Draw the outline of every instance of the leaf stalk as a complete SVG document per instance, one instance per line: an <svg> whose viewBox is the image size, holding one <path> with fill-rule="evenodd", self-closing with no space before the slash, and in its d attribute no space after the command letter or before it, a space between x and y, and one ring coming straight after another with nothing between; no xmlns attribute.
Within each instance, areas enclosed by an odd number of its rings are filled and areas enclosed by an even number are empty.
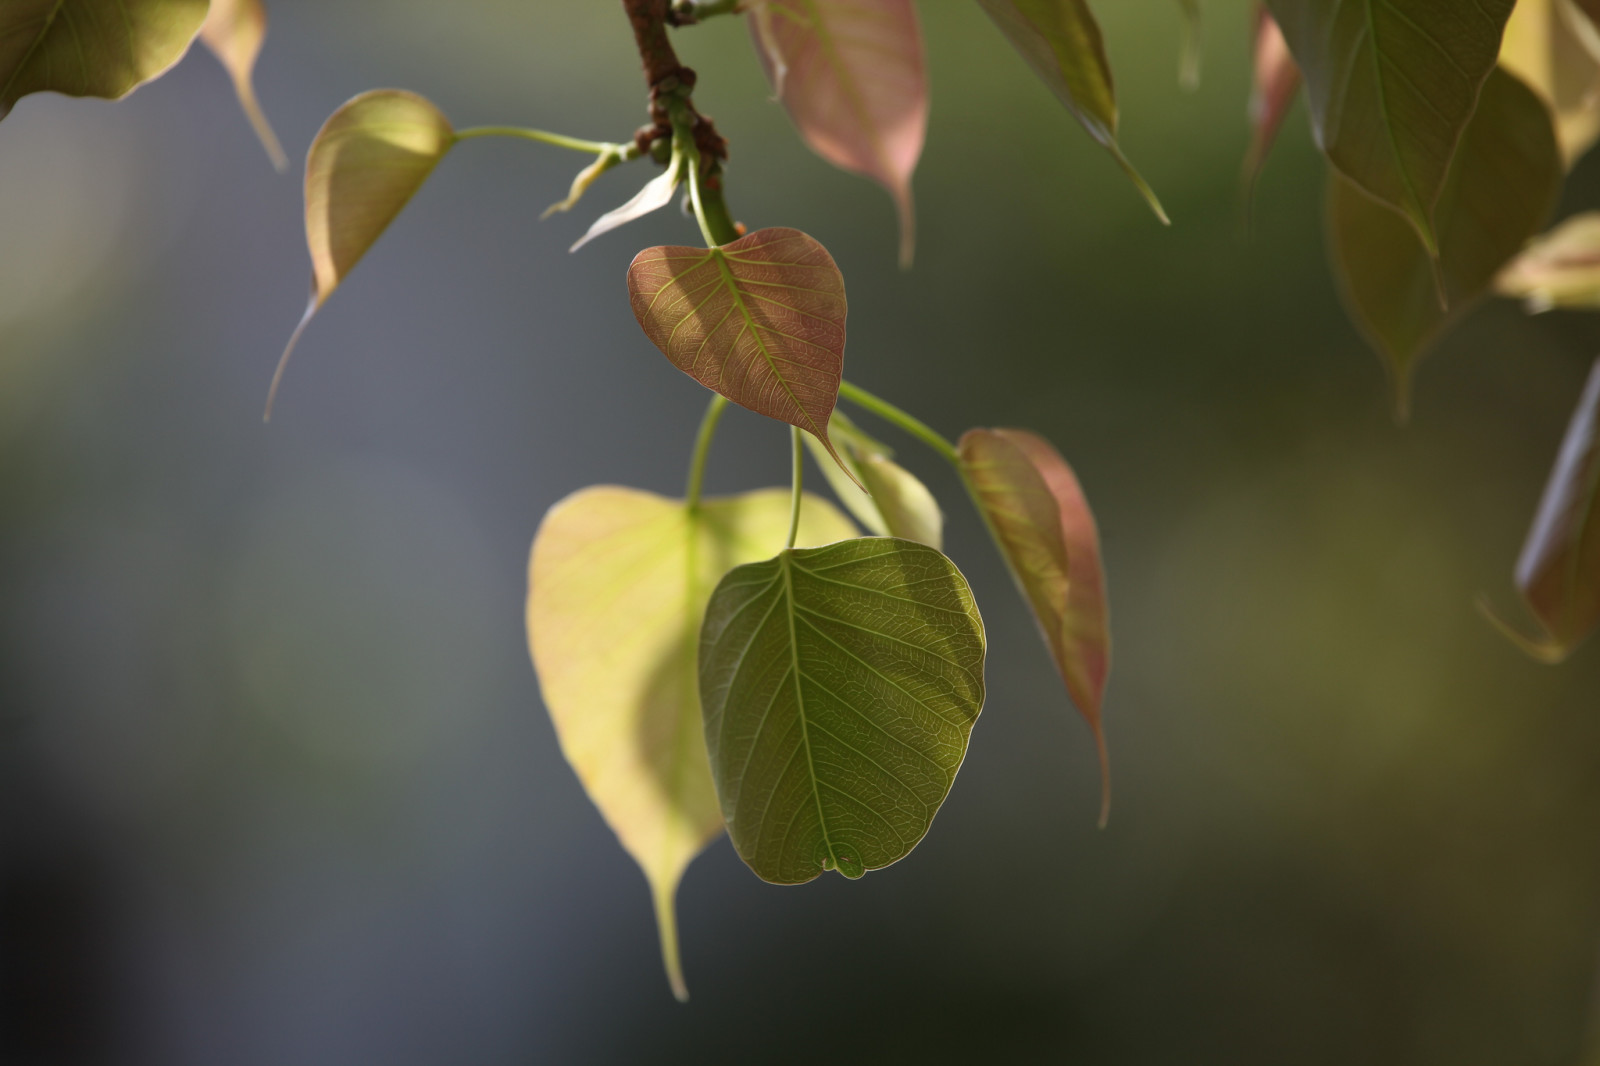
<svg viewBox="0 0 1600 1066"><path fill-rule="evenodd" d="M720 420L730 402L719 394L714 394L703 416L696 438L686 490L686 505L691 516L698 511L701 501L705 467L713 439Z"/></svg>
<svg viewBox="0 0 1600 1066"><path fill-rule="evenodd" d="M801 430L797 427L791 426L792 476L792 498L790 524L785 547L790 550L796 545L801 514L803 494L803 462L804 450L802 445Z"/></svg>

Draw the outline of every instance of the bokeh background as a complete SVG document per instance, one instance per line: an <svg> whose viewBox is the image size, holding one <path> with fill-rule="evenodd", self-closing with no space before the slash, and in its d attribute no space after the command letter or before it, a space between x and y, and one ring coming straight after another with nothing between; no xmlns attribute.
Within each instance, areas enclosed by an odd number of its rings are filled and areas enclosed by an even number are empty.
<svg viewBox="0 0 1600 1066"><path fill-rule="evenodd" d="M914 271L896 270L893 213L883 192L810 156L768 94L742 24L721 18L677 37L702 79L698 99L733 142L729 200L746 223L800 226L829 245L850 284L849 375L953 435L971 425L1026 425L1048 434L1077 467L1101 519L1118 641L1107 712L1117 795L1109 829L1097 832L1093 750L980 528L937 459L907 440L900 454L949 504L949 551L971 577L990 628L989 699L960 779L925 843L891 870L784 890L759 883L721 840L689 869L679 900L691 1004L673 1003L662 977L646 887L564 765L538 694L521 630L527 548L543 510L570 491L602 481L678 493L705 394L655 352L627 312L622 273L637 248L697 235L670 209L567 255L589 218L629 196L646 175L636 166L608 174L573 215L537 221L584 160L550 147L477 141L459 147L307 332L269 428L259 414L277 354L305 304L299 176L273 174L211 56L199 52L122 104L30 96L0 126L0 1062L24 1064L802 1063L825 1057L888 1062L1571 1064L1585 1054L1600 939L1600 647L1555 670L1525 660L1472 612L1481 591L1515 614L1510 568L1600 335L1596 319L1484 307L1425 362L1410 428L1390 423L1380 367L1341 314L1320 241L1321 166L1298 108L1263 178L1247 233L1239 200L1250 21L1244 0L1209 0L1202 87L1179 91L1177 5L1151 0L1099 4L1119 77L1126 145L1176 220L1165 230L970 3L925 0L934 112L917 188L922 239ZM322 118L360 89L396 85L428 94L459 124L516 123L621 141L642 121L643 91L618 3L274 0L258 89L297 165ZM778 426L735 411L709 467L713 492L784 482L788 439ZM1567 207L1600 205L1600 163L1576 172Z"/></svg>

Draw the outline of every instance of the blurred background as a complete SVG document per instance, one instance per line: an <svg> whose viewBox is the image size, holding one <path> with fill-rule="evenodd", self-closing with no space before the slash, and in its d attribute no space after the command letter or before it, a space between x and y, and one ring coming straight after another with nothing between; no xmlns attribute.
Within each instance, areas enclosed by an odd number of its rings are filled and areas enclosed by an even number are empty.
<svg viewBox="0 0 1600 1066"><path fill-rule="evenodd" d="M849 375L953 436L970 425L1025 425L1047 434L1076 466L1101 520L1118 643L1106 715L1116 778L1113 819L1097 832L1093 749L996 557L939 459L863 416L948 503L948 549L973 582L990 630L989 700L958 784L924 844L891 870L784 890L759 883L722 839L690 868L679 897L690 1004L676 1005L662 976L646 886L564 764L539 699L521 628L527 546L546 507L599 481L678 494L705 393L661 358L628 314L622 273L641 246L697 240L693 223L667 210L568 256L566 245L648 176L637 165L607 174L572 215L537 221L585 160L530 143L475 141L458 148L308 330L268 428L259 421L268 381L308 291L298 174L273 173L215 60L201 51L123 103L27 97L0 127L0 1058L21 1064L801 1063L823 1055L889 1062L1569 1064L1585 1054L1600 932L1600 646L1556 670L1525 660L1472 612L1480 591L1519 618L1509 572L1600 335L1600 320L1485 306L1422 365L1412 426L1390 423L1381 368L1341 314L1320 239L1321 167L1298 107L1263 177L1248 236L1239 210L1250 18L1245 0L1209 0L1201 89L1178 89L1179 17L1171 0L1099 4L1117 72L1127 148L1174 216L1167 231L970 3L923 3L934 111L918 183L920 243L914 271L896 270L894 215L883 191L810 156L768 94L742 24L720 18L676 37L732 150L729 202L747 224L803 227L831 248L850 284ZM257 87L297 166L323 118L358 90L397 85L429 95L459 126L509 122L622 141L643 121L643 85L620 4L275 0ZM726 422L708 473L712 492L785 482L788 438L782 428L738 410ZM1575 172L1566 207L1600 205L1600 160Z"/></svg>

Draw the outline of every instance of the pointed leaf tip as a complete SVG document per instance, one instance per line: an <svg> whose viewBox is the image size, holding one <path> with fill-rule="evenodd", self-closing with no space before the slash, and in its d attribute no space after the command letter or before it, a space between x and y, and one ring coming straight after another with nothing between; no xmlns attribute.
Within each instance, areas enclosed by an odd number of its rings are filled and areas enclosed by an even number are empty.
<svg viewBox="0 0 1600 1066"><path fill-rule="evenodd" d="M200 32L200 39L219 60L232 79L239 102L275 169L281 172L288 168L288 159L257 99L253 84L253 70L266 34L267 23L265 11L260 0L211 0L209 12Z"/></svg>
<svg viewBox="0 0 1600 1066"><path fill-rule="evenodd" d="M1264 4L1257 3L1253 52L1253 82L1248 112L1251 128L1251 141L1243 167L1246 195L1250 195L1301 85L1301 76L1280 28Z"/></svg>
<svg viewBox="0 0 1600 1066"><path fill-rule="evenodd" d="M808 434L805 442L841 503L872 533L915 541L937 549L942 547L943 514L935 498L920 480L893 461L889 450L863 432L841 412L835 411L830 419L829 432L849 470L830 460L820 442Z"/></svg>

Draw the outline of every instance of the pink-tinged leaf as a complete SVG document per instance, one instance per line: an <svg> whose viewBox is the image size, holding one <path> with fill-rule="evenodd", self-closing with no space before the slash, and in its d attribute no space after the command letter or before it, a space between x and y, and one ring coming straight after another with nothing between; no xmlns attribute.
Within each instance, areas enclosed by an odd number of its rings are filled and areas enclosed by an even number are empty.
<svg viewBox="0 0 1600 1066"><path fill-rule="evenodd" d="M1103 695L1109 672L1110 648L1108 606L1096 523L1074 472L1050 443L1030 432L1012 429L973 429L958 442L962 471L997 541L1020 591L1028 602L1069 694L1094 733L1102 774L1102 825L1109 811L1109 766L1102 722Z"/></svg>
<svg viewBox="0 0 1600 1066"><path fill-rule="evenodd" d="M1545 634L1541 639L1524 638L1489 614L1513 640L1537 658L1552 663L1561 661L1600 624L1600 364L1597 360L1570 425L1515 571L1516 584Z"/></svg>
<svg viewBox="0 0 1600 1066"><path fill-rule="evenodd" d="M569 251L575 252L595 238L663 207L670 203L678 186L681 174L678 158L674 157L668 168L643 186L637 194L624 204L601 216L595 221L585 235L572 245ZM602 155L595 165L599 166L607 157Z"/></svg>
<svg viewBox="0 0 1600 1066"><path fill-rule="evenodd" d="M218 59L231 77L241 106L276 169L282 171L287 168L288 160L270 124L260 106L253 87L253 70L266 34L267 22L265 12L260 0L211 0L209 12L200 32L200 39Z"/></svg>
<svg viewBox="0 0 1600 1066"><path fill-rule="evenodd" d="M799 427L822 441L841 468L848 470L831 441L827 429L841 383L847 309L843 277L827 250L810 236L791 228L760 229L720 248L665 246L645 249L632 261L628 273L630 304L644 332L675 366L702 384L746 408Z"/></svg>
<svg viewBox="0 0 1600 1066"><path fill-rule="evenodd" d="M928 111L928 93L920 28L912 0L763 0L751 7L752 33L773 87L807 144L830 163L880 182L894 198L900 221L902 266L910 263L914 249L914 214L911 180L924 144Z"/></svg>
<svg viewBox="0 0 1600 1066"><path fill-rule="evenodd" d="M1246 181L1253 185L1276 139L1279 130L1296 97L1301 81L1300 73L1277 23L1263 5L1257 4L1253 65L1253 84L1249 110L1252 138L1244 168Z"/></svg>

